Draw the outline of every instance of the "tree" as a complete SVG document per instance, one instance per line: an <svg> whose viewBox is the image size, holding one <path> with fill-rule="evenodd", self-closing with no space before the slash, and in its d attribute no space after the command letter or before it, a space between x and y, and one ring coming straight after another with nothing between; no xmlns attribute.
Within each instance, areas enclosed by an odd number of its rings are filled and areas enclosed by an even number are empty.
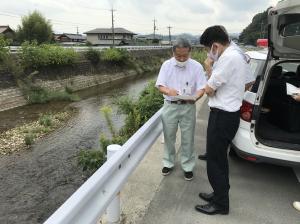
<svg viewBox="0 0 300 224"><path fill-rule="evenodd" d="M245 44L256 45L256 43L257 39L262 38L267 38L267 24L268 22L267 19L269 7L267 10L261 13L256 14L253 18L251 23L244 29L239 37L239 42L241 42Z"/></svg>
<svg viewBox="0 0 300 224"><path fill-rule="evenodd" d="M34 11L34 12L30 14L27 16L22 17L22 25L18 26L17 33L17 38L20 43L27 41L31 42L35 40L36 40L39 44L47 42L51 42L53 34L52 27L52 26L49 20L47 21L45 17L40 13L38 11Z"/></svg>

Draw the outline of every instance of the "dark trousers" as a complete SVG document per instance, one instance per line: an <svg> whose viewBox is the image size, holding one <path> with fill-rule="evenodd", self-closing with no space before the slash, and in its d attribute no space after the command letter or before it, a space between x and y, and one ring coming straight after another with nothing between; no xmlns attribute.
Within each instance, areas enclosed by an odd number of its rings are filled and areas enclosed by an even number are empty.
<svg viewBox="0 0 300 224"><path fill-rule="evenodd" d="M229 208L229 171L227 155L227 151L228 147L235 135L237 131L239 125L240 119L240 112L228 112L216 109L211 109L209 117L208 125L207 130L207 172L209 181L214 191L214 197L213 202L218 206L225 209Z"/></svg>

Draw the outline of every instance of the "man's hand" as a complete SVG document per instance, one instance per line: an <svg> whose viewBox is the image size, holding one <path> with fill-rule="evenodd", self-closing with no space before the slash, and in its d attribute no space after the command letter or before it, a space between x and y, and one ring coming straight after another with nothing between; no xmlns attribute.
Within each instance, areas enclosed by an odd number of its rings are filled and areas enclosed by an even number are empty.
<svg viewBox="0 0 300 224"><path fill-rule="evenodd" d="M213 96L215 92L215 90L208 85L206 85L205 89L205 93L209 96Z"/></svg>
<svg viewBox="0 0 300 224"><path fill-rule="evenodd" d="M204 95L205 91L205 89L202 89L198 91L197 90L196 95L197 96L196 101L197 101Z"/></svg>
<svg viewBox="0 0 300 224"><path fill-rule="evenodd" d="M208 56L204 62L204 68L208 76L209 78L212 72L212 68L214 61L209 57Z"/></svg>
<svg viewBox="0 0 300 224"><path fill-rule="evenodd" d="M179 94L177 90L175 89L170 88L162 86L159 86L159 91L164 94L168 96L177 96Z"/></svg>
<svg viewBox="0 0 300 224"><path fill-rule="evenodd" d="M167 95L170 96L177 96L179 94L177 90L175 89L169 88L167 92Z"/></svg>
<svg viewBox="0 0 300 224"><path fill-rule="evenodd" d="M300 102L300 94L298 94L296 95L291 96L297 101Z"/></svg>

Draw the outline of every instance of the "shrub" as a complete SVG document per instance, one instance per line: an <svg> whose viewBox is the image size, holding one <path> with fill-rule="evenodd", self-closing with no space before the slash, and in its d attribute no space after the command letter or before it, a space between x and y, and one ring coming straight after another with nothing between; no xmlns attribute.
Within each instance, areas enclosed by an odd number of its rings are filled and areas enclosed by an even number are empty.
<svg viewBox="0 0 300 224"><path fill-rule="evenodd" d="M191 57L195 60L202 64L203 65L205 60L207 57L207 53L203 50L194 50L193 52L192 50L192 55Z"/></svg>
<svg viewBox="0 0 300 224"><path fill-rule="evenodd" d="M71 94L65 91L61 92L52 92L45 89L41 87L35 86L31 86L31 87L26 90L25 90L28 102L32 104L41 104L46 103L52 101L78 101L79 99L80 98L76 95Z"/></svg>
<svg viewBox="0 0 300 224"><path fill-rule="evenodd" d="M78 161L80 166L82 166L83 170L92 170L94 171L100 167L106 160L106 156L104 152L99 150L89 151L87 151L83 150L79 152Z"/></svg>
<svg viewBox="0 0 300 224"><path fill-rule="evenodd" d="M86 59L88 59L93 65L97 65L99 63L100 59L100 51L96 50L92 48L89 48L88 51L86 51L84 55L85 55Z"/></svg>
<svg viewBox="0 0 300 224"><path fill-rule="evenodd" d="M30 144L31 146L34 142L35 136L34 134L30 132L31 133L26 134L24 138L25 144L29 146Z"/></svg>
<svg viewBox="0 0 300 224"><path fill-rule="evenodd" d="M44 126L47 127L51 126L53 122L51 116L52 115L46 114L42 115L41 115L39 119L39 124Z"/></svg>
<svg viewBox="0 0 300 224"><path fill-rule="evenodd" d="M93 44L89 41L87 41L86 44L86 46L93 46Z"/></svg>
<svg viewBox="0 0 300 224"><path fill-rule="evenodd" d="M107 146L111 144L116 144L123 145L140 127L162 107L163 103L163 97L155 86L154 81L151 81L145 89L141 93L137 101L135 101L128 97L124 97L115 101L118 106L119 110L118 112L126 115L125 122L122 128L117 132L116 132L112 122L111 115L111 108L107 107L102 107L101 112L103 113L109 128L112 135L111 139L106 138L102 133L100 137L100 141L101 149L94 151L90 151L84 150L80 152L79 157L79 163L83 168L85 170L89 170L94 171L101 166L104 161L98 158L99 154L103 156L105 155Z"/></svg>
<svg viewBox="0 0 300 224"><path fill-rule="evenodd" d="M8 59L9 53L9 48L8 50L9 41L5 39L4 35L1 35L0 33L0 62L3 62L7 57Z"/></svg>
<svg viewBox="0 0 300 224"><path fill-rule="evenodd" d="M101 59L106 62L118 64L127 63L125 62L129 61L129 55L126 49L112 48L108 48L110 49L105 49L101 54Z"/></svg>
<svg viewBox="0 0 300 224"><path fill-rule="evenodd" d="M63 48L59 46L47 44L37 45L37 41L36 43L35 41L31 43L27 42L22 43L22 47L20 52L21 62L25 69L37 69L42 67L51 66L55 66L70 65L74 64L78 56L76 52L72 49Z"/></svg>

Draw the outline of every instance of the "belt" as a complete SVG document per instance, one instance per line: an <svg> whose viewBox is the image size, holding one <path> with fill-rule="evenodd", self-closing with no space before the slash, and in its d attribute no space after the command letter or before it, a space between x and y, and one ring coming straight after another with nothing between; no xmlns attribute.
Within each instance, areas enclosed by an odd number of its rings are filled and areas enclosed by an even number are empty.
<svg viewBox="0 0 300 224"><path fill-rule="evenodd" d="M168 103L173 104L194 104L196 103L192 101L178 100L174 101L166 100Z"/></svg>
<svg viewBox="0 0 300 224"><path fill-rule="evenodd" d="M212 107L210 107L210 110L213 112L217 112L230 113L239 113L240 111L240 110L233 112L226 111L218 108Z"/></svg>

